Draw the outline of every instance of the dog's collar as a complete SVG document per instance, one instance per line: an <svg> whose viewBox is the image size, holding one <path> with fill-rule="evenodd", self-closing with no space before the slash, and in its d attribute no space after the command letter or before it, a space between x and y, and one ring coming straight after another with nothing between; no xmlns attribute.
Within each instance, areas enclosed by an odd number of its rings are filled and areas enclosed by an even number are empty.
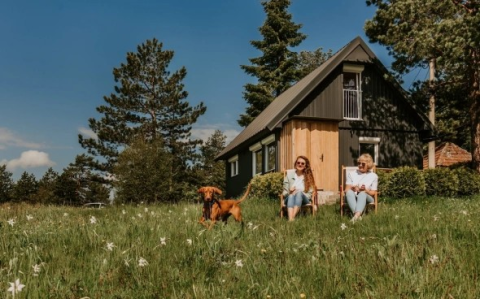
<svg viewBox="0 0 480 299"><path fill-rule="evenodd" d="M213 205L214 205L216 202L219 206L220 204L218 200L214 198L212 201L208 202L204 202L204 214L203 216L205 220L210 219L210 217L212 210Z"/></svg>

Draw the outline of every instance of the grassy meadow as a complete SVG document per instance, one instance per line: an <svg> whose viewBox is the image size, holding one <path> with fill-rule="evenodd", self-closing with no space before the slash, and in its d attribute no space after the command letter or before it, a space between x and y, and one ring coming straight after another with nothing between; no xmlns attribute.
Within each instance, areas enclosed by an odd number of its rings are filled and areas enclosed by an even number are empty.
<svg viewBox="0 0 480 299"><path fill-rule="evenodd" d="M3 204L0 208L0 298L299 298L480 298L479 276L480 268L480 242L479 237L480 197L461 199L434 197L381 202L378 215L368 214L362 221L352 224L347 217L341 218L335 206L321 206L316 217L299 217L294 223L278 218L278 201L249 198L242 204L244 227L230 219L227 225L217 225L209 232L197 222L201 215L201 204L113 206L101 209L18 205Z"/></svg>

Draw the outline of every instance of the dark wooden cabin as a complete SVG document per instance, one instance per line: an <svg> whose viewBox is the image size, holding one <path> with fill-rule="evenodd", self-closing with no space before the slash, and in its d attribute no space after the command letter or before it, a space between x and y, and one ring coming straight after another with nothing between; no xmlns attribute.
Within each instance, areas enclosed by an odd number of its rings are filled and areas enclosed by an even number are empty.
<svg viewBox="0 0 480 299"><path fill-rule="evenodd" d="M432 128L431 123L410 102L406 93L398 83L389 78L387 71L364 41L358 36L336 53L323 64L278 97L215 158L226 161L227 189L227 197L239 196L253 176L292 168L296 157L303 154L310 159L318 189L338 193L339 183L339 170L342 165L354 165L360 153L371 153L377 166L389 168L407 165L422 168L422 136L427 136Z"/></svg>

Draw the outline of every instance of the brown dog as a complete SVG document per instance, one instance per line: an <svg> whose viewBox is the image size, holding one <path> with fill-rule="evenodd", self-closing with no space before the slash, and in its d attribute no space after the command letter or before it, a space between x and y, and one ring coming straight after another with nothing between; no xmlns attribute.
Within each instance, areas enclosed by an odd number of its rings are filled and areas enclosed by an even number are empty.
<svg viewBox="0 0 480 299"><path fill-rule="evenodd" d="M220 219L226 223L230 215L234 215L233 216L237 222L242 222L241 209L239 205L242 202L246 199L249 193L252 184L249 184L245 193L240 200L229 199L219 200L215 198L215 195L221 195L222 191L215 187L208 186L200 188L197 192L202 194L202 198L204 202L203 209L202 208L203 214L199 222L206 227L210 229L214 225L216 221L220 220ZM204 222L209 219L212 221L209 226Z"/></svg>

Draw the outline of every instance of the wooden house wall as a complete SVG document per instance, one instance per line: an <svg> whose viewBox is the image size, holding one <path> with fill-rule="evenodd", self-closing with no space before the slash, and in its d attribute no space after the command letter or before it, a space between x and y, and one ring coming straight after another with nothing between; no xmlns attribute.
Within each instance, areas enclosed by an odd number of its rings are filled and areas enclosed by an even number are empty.
<svg viewBox="0 0 480 299"><path fill-rule="evenodd" d="M393 168L401 166L411 166L421 168L422 162L422 145L416 132L375 131L369 130L356 130L340 129L339 134L339 157L340 165L351 166L356 165L356 160L361 153L359 153L359 137L376 137L380 138L378 158L378 166L384 168Z"/></svg>
<svg viewBox="0 0 480 299"><path fill-rule="evenodd" d="M341 70L339 68L330 75L317 87L307 97L302 104L297 107L290 116L311 117L326 119L339 120L343 118L343 103L342 105L343 97L343 86L341 74Z"/></svg>
<svg viewBox="0 0 480 299"><path fill-rule="evenodd" d="M339 124L340 128L352 128L356 129L369 128L380 130L417 131L421 128L422 122L416 111L406 101L404 97L392 84L387 82L379 72L375 70L373 65L366 65L365 69L362 73L362 121L343 121Z"/></svg>
<svg viewBox="0 0 480 299"><path fill-rule="evenodd" d="M243 192L245 186L247 186L252 177L252 168L253 160L252 153L248 149L245 151L243 151L238 154L239 161L238 166L239 168L238 175L231 177L231 170L230 163L226 160L226 179L226 191L225 198L228 198L240 196Z"/></svg>

